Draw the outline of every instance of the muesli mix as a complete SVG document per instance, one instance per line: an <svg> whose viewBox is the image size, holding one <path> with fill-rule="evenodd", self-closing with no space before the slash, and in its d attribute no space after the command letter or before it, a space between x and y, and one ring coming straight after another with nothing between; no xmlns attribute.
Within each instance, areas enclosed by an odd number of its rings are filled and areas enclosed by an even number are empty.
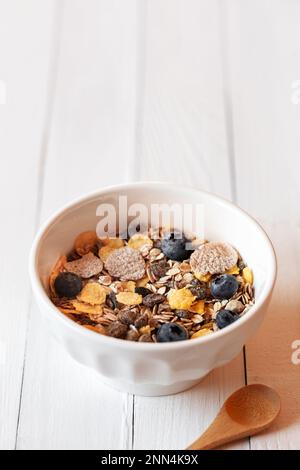
<svg viewBox="0 0 300 470"><path fill-rule="evenodd" d="M137 233L128 239L116 238L99 239L94 231L83 232L75 239L73 251L58 260L50 275L49 286L51 300L61 312L82 326L101 334L132 341L147 342L166 342L192 339L211 334L215 331L223 328L238 320L254 303L253 275L251 269L245 264L237 250L227 243L206 241L184 235L173 230L151 229L146 233Z"/></svg>

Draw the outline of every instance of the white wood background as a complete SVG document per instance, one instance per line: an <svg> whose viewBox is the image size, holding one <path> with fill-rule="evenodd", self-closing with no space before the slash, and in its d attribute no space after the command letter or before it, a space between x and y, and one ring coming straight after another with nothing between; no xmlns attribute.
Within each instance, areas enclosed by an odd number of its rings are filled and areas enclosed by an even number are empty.
<svg viewBox="0 0 300 470"><path fill-rule="evenodd" d="M261 382L274 386L282 395L283 411L275 426L264 434L226 447L236 449L300 449L300 366L291 364L292 342L300 337L300 221L299 198L300 106L292 99L293 83L300 79L300 1L296 0L42 0L0 0L0 83L6 82L7 102L0 105L0 155L1 159L0 202L0 449L182 449L209 425L226 396L245 383ZM149 179L180 182L213 191L238 203L261 221L273 239L279 260L279 277L269 316L259 333L246 347L245 351L228 366L212 372L199 386L179 395L160 398L143 398L119 393L103 386L95 373L74 362L57 346L42 327L39 314L31 295L27 272L28 253L33 236L40 223L59 206L85 191L120 182Z"/></svg>

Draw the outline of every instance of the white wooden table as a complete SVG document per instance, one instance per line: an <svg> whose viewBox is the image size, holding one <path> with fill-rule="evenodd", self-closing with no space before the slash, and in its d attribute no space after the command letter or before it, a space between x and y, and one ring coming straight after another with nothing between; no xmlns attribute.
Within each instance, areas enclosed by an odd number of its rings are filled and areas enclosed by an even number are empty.
<svg viewBox="0 0 300 470"><path fill-rule="evenodd" d="M275 387L282 395L283 411L275 426L264 434L228 447L236 449L300 449L300 366L291 364L292 342L300 338L300 210L299 206L300 188L300 108L297 82L300 78L300 1L294 0L98 0L0 0L0 145L1 167L0 198L0 449L182 449L207 426L226 397L245 383L262 382ZM261 221L273 239L279 260L279 277L269 316L259 333L230 365L211 373L199 386L179 395L160 398L142 398L119 393L103 385L95 373L75 363L56 344L42 327L39 313L32 299L27 272L28 253L36 228L53 210L81 193L107 185L128 181L153 179L193 185L232 199Z"/></svg>

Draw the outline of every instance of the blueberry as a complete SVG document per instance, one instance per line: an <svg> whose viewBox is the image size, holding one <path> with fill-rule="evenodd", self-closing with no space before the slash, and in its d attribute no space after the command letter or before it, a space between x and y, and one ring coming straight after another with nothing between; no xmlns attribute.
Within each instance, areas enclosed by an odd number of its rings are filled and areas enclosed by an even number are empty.
<svg viewBox="0 0 300 470"><path fill-rule="evenodd" d="M236 321L239 317L238 315L233 312L229 310L224 309L219 311L218 312L216 316L216 323L219 329L222 329L228 326L232 323Z"/></svg>
<svg viewBox="0 0 300 470"><path fill-rule="evenodd" d="M58 275L55 280L54 284L55 290L58 296L59 297L63 297L72 298L79 294L82 289L82 282L81 278L77 275L73 273L67 272L63 272Z"/></svg>
<svg viewBox="0 0 300 470"><path fill-rule="evenodd" d="M186 329L180 325L174 322L169 322L171 323L166 323L164 324L158 329L156 337L158 342L168 342L179 341L188 339L188 334Z"/></svg>
<svg viewBox="0 0 300 470"><path fill-rule="evenodd" d="M189 241L184 235L177 232L172 232L165 235L161 242L161 248L166 257L172 260L181 261L185 260L189 258L193 250L187 250L186 245Z"/></svg>
<svg viewBox="0 0 300 470"><path fill-rule="evenodd" d="M211 293L214 298L221 300L225 299L229 299L237 292L239 285L238 281L236 279L233 275L225 274L217 277L212 281L211 286Z"/></svg>
<svg viewBox="0 0 300 470"><path fill-rule="evenodd" d="M152 291L151 291L145 287L136 287L135 289L135 293L142 295L142 297L144 297L150 294L152 294Z"/></svg>

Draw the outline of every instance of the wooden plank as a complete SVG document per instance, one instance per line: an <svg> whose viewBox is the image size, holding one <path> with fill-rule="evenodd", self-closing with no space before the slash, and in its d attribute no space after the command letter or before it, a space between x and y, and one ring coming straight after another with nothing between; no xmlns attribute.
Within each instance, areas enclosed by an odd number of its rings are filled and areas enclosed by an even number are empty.
<svg viewBox="0 0 300 470"><path fill-rule="evenodd" d="M27 325L30 297L30 291L27 270L27 258L36 223L36 209L40 156L43 137L47 91L50 49L53 23L53 2L49 0L42 2L35 0L11 0L10 2L0 1L0 79L6 91L6 101L3 96L0 105L0 149L1 167L0 208L2 221L0 235L1 252L0 257L0 290L1 306L0 315L1 319L0 340L0 449L14 449L17 427Z"/></svg>
<svg viewBox="0 0 300 470"><path fill-rule="evenodd" d="M292 362L292 355L294 351L292 345L296 340L300 341L300 318L299 314L300 302L299 284L300 236L299 225L292 221L282 224L277 222L267 227L274 242L280 265L277 285L268 315L260 331L247 346L247 368L249 382L264 383L273 387L279 392L282 400L282 412L272 428L263 434L251 439L251 449L256 450L281 449L300 450L299 436L300 430L300 382L299 378L300 366Z"/></svg>
<svg viewBox="0 0 300 470"><path fill-rule="evenodd" d="M299 338L299 278L298 271L299 249L299 211L297 204L299 197L299 185L297 179L299 171L299 131L300 109L291 95L296 92L292 85L300 76L300 65L296 58L299 54L299 43L300 35L298 21L300 13L300 2L275 0L271 2L254 0L250 2L230 2L227 21L229 68L231 72L232 111L235 146L238 202L263 222L275 244L279 263L279 273L277 285L268 318L260 332L247 346L247 372L249 382L263 382L275 387L281 394L283 402L282 414L274 427L263 435L251 439L251 449L299 449L300 409L299 395L300 389L299 368L291 363L291 343Z"/></svg>
<svg viewBox="0 0 300 470"><path fill-rule="evenodd" d="M135 118L136 38L136 1L76 0L68 0L64 3L58 65L54 99L53 118L49 127L50 135L44 169L44 186L41 216L42 220L60 205L73 197L95 188L128 180L127 165L134 153ZM104 386L94 372L80 366L67 357L66 353L57 346L43 328L37 310L33 307L31 315L19 432L18 448L25 449L126 449L131 447L132 397L112 390Z"/></svg>
<svg viewBox="0 0 300 470"><path fill-rule="evenodd" d="M142 179L170 180L213 191L230 199L233 185L227 137L225 117L219 19L220 12L218 1L151 0L141 11L142 33L140 54L144 57L139 76L139 96L138 117L139 123L137 136L138 176ZM134 449L165 449L184 448L202 432L214 417L225 398L234 390L244 384L243 358L241 354L232 364L212 373L197 387L176 396L156 398L135 397L135 410ZM248 440L231 447L231 448L248 449Z"/></svg>

